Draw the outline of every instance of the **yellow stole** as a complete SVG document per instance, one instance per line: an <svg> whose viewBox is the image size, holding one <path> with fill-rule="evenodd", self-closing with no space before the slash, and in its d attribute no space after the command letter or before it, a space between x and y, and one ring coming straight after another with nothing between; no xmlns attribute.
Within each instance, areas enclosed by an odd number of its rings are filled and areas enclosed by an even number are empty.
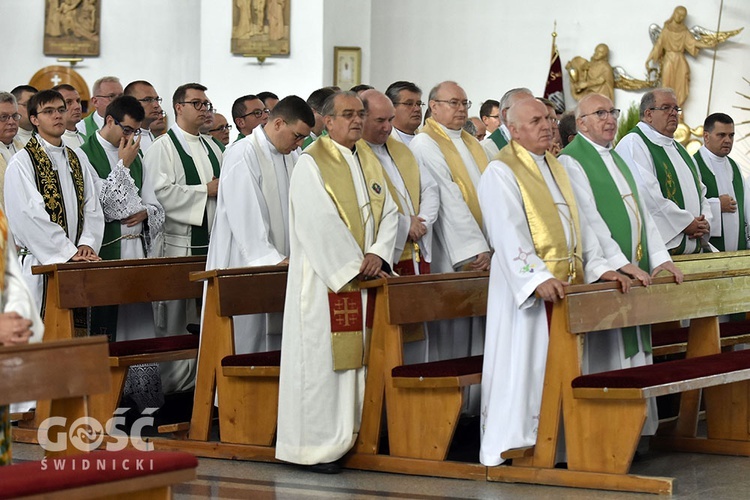
<svg viewBox="0 0 750 500"><path fill-rule="evenodd" d="M385 144L389 154L392 158L397 169L400 173L416 215L419 213L420 203L420 176L419 167L416 159L407 146L390 136L389 136ZM386 171L384 170L384 177L392 198L393 198L397 205L401 214L407 215L411 215L407 207L402 206L399 195ZM412 249L407 244L398 262L408 259L412 260ZM357 150L361 152L364 149L372 151L370 147L363 139L357 142Z"/></svg>
<svg viewBox="0 0 750 500"><path fill-rule="evenodd" d="M3 290L5 286L5 270L8 241L8 224L4 213L0 208L0 290Z"/></svg>
<svg viewBox="0 0 750 500"><path fill-rule="evenodd" d="M436 142L451 171L452 178L459 188L464 199L478 224L482 228L482 216L475 187L468 173L460 154L450 138L435 120L429 117L419 133L425 133ZM463 129L460 136L469 150L481 173L485 170L488 163L487 156L478 141Z"/></svg>
<svg viewBox="0 0 750 500"><path fill-rule="evenodd" d="M555 278L577 284L584 283L581 235L577 206L567 173L557 159L549 153L545 153L545 157L554 179L570 211L572 229L575 235L576 247L569 248L560 214L547 185L536 163L527 150L513 139L509 145L501 150L496 159L506 164L513 171L520 189L528 223L536 253L544 262Z"/></svg>
<svg viewBox="0 0 750 500"><path fill-rule="evenodd" d="M342 220L353 235L363 254L366 253L365 242L365 226L349 165L333 141L329 136L321 136L302 153L309 154L316 162L327 192L333 201ZM363 366L365 357L363 335L366 317L362 302L357 280L353 280L337 294L329 290L329 309L331 316L331 331L333 366L334 371L357 369ZM374 235L377 235L383 212L385 197L385 175L378 159L369 147L362 147L358 144L357 153L367 189L370 211L374 226Z"/></svg>

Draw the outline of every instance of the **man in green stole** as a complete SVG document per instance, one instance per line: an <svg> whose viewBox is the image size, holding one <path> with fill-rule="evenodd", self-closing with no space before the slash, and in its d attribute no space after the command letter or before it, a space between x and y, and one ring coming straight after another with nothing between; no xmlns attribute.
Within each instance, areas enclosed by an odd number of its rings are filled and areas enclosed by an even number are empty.
<svg viewBox="0 0 750 500"><path fill-rule="evenodd" d="M136 80L128 84L124 89L124 95L135 97L143 108L145 115L141 124L140 145L141 152L145 154L148 149L155 139L154 135L150 129L151 125L159 120L163 120L163 111L161 105L162 99L150 82L142 80Z"/></svg>
<svg viewBox="0 0 750 500"><path fill-rule="evenodd" d="M347 453L355 443L361 422L365 374L363 354L366 320L367 294L359 290L359 280L388 275L397 231L397 207L391 197L382 168L373 153L356 145L362 134L364 107L355 92L340 92L329 97L322 109L329 135L318 139L301 155L292 172L289 199L289 269L283 325L276 457L281 460L311 466L312 470L331 473L339 471L337 461Z"/></svg>
<svg viewBox="0 0 750 500"><path fill-rule="evenodd" d="M164 256L206 255L208 249L209 235L214 219L222 153L217 145L200 137L199 131L212 107L206 95L206 87L197 83L190 83L178 87L173 94L172 103L176 118L175 123L167 133L156 139L146 153L143 160L145 180L152 186L159 202L165 211L164 240ZM199 316L195 300L183 301L174 301L158 304L155 318L157 335L162 336L184 334L187 323L199 323ZM193 385L195 360L172 362L173 368L170 373L162 365L162 384L165 392L187 389Z"/></svg>
<svg viewBox="0 0 750 500"><path fill-rule="evenodd" d="M235 100L232 107L232 115L234 123L239 133L236 141L241 139L251 134L256 127L265 125L268 120L269 111L258 97L252 94L240 97Z"/></svg>
<svg viewBox="0 0 750 500"><path fill-rule="evenodd" d="M91 104L95 109L86 117L77 123L76 127L79 133L86 137L90 136L97 130L103 126L106 108L113 99L123 95L123 88L118 77L110 76L106 76L96 80L92 88Z"/></svg>
<svg viewBox="0 0 750 500"><path fill-rule="evenodd" d="M607 97L597 94L588 94L581 99L576 110L578 134L562 152L559 161L566 169L579 206L596 207L596 211L588 210L583 214L593 229L611 267L640 280L646 287L655 275L664 270L672 273L678 283L682 281L682 273L675 267L652 218L641 199L630 169L611 147L616 131L619 112ZM583 369L586 374L652 364L650 327L633 327L623 329L617 329L586 336L584 346ZM653 434L657 422L655 402L652 398L650 405L649 420L643 434Z"/></svg>
<svg viewBox="0 0 750 500"><path fill-rule="evenodd" d="M674 92L670 89L663 88L652 90L643 95L640 105L640 123L618 143L616 150L631 170L641 195L658 228L667 248L673 255L697 253L708 247L708 237L720 235L720 224L713 224L719 217L718 210L713 211L705 196L706 188L702 182L700 173L693 160L681 144L674 140L680 110Z"/></svg>
<svg viewBox="0 0 750 500"><path fill-rule="evenodd" d="M711 244L721 251L729 251L744 250L748 248L748 205L745 200L746 182L736 162L728 156L732 150L735 133L732 117L723 113L713 113L704 120L704 145L693 155L699 167L703 181L707 189L706 196L712 207L716 206L720 207L721 217L721 236L710 238ZM718 218L715 225L719 225Z"/></svg>
<svg viewBox="0 0 750 500"><path fill-rule="evenodd" d="M603 280L618 281L623 291L627 291L630 283L626 276L616 272L604 257L595 235L580 211L564 168L547 150L552 142L552 132L546 106L535 99L526 99L509 108L508 119L512 140L489 165L479 185L479 197L486 230L494 252L490 276L482 389L480 462L491 467L502 463L501 453L510 449L534 445L536 439L549 333L544 301L554 302L564 297L566 285Z"/></svg>
<svg viewBox="0 0 750 500"><path fill-rule="evenodd" d="M507 113L510 107L524 99L534 98L533 92L526 88L515 88L506 92L503 96L500 101L499 113L500 117L500 126L481 142L482 146L490 160L494 159L502 148L507 145L511 138L507 122Z"/></svg>

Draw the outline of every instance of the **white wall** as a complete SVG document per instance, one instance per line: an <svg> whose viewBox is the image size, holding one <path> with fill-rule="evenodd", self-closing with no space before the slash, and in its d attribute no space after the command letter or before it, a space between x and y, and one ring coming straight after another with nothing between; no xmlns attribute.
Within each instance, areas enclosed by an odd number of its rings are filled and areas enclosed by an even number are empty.
<svg viewBox="0 0 750 500"><path fill-rule="evenodd" d="M371 0L325 0L325 11L324 45L323 85L333 85L333 54L335 46L345 46L362 47L362 66L361 71L362 83L369 83L371 76Z"/></svg>

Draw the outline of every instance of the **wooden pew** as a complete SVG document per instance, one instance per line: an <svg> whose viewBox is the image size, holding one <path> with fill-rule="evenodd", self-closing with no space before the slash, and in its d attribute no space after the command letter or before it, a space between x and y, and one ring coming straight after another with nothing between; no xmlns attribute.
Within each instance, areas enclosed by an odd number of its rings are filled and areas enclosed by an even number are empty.
<svg viewBox="0 0 750 500"><path fill-rule="evenodd" d="M750 269L687 275L684 283L678 286L671 283L671 278L657 278L649 288L635 287L625 296L608 284L572 286L566 290L566 298L553 308L538 437L534 447L506 452L502 457L514 459L511 466L489 467L487 474L489 480L668 494L672 492L672 478L637 476L628 473L646 416L646 396L683 391L679 417L676 424L659 431L664 434L651 439L652 447L667 450L750 456L750 430L748 426L748 404L750 400L750 352L721 353L717 315L750 311ZM646 380L661 380L657 387L638 382L631 370L610 371L604 387L597 387L590 376L581 377L582 342L585 334L596 335L597 330L670 321L692 319L686 359L644 367ZM562 421L564 423L568 470L555 469L555 453ZM697 419L701 387L706 398L707 437L697 437ZM702 369L709 362L720 367L711 374ZM718 361L706 357L718 354ZM679 370L683 377L673 377Z"/></svg>
<svg viewBox="0 0 750 500"><path fill-rule="evenodd" d="M360 469L481 480L486 480L486 468L480 464L448 461L444 459L457 423L462 400L463 386L479 382L481 375L481 360L464 358L440 363L439 370L431 363L403 366L403 331L405 325L429 321L486 315L488 272L464 272L459 273L396 277L364 283L364 288L376 288L374 320L369 347L368 367L361 429L353 452L346 457L345 466ZM380 454L379 442L384 404L386 408L390 455ZM419 370L424 374L420 382ZM405 369L413 373L398 372Z"/></svg>
<svg viewBox="0 0 750 500"><path fill-rule="evenodd" d="M33 267L32 272L46 276L47 282L44 342L74 338L73 309L98 306L197 298L201 297L202 289L200 284L189 281L190 272L205 269L205 256L190 257L122 260L78 263L74 262ZM109 395L98 395L92 398L90 411L93 417L102 422L109 420L117 406L120 399L129 367L136 364L196 358L198 339L191 335L110 343L110 366L111 390ZM49 403L39 400L33 420L20 422L18 440L25 442L36 442L36 428L49 414Z"/></svg>
<svg viewBox="0 0 750 500"><path fill-rule="evenodd" d="M63 451L47 454L45 461L16 464L0 468L0 482L4 498L113 498L117 495L142 498L171 498L171 485L195 479L197 460L188 454L143 452L132 450L117 452L98 452L82 454L69 444ZM86 338L0 348L0 405L32 399L51 399L51 415L64 418L63 433L56 425L53 431L69 437L72 423L87 413L86 396L107 391L109 387L106 338L102 337ZM140 469L134 466L138 459L147 465ZM98 459L103 461L105 471L98 466ZM130 470L123 470L122 464L127 464ZM84 471L84 463L90 468Z"/></svg>
<svg viewBox="0 0 750 500"><path fill-rule="evenodd" d="M239 315L283 312L286 291L287 266L267 266L250 268L223 269L192 273L190 279L197 284L206 282L205 306L202 322L195 395L191 422L160 428L160 432L187 432L187 439L158 439L153 441L157 448L189 451L199 456L267 461L275 461L272 443L275 435L278 401L279 351L239 355L235 356L233 316ZM215 396L218 391L220 442L209 441Z"/></svg>

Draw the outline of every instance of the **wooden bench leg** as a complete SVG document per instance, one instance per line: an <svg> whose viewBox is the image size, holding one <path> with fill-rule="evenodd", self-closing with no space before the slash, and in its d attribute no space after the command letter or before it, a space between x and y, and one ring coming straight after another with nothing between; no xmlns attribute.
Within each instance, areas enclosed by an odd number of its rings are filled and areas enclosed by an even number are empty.
<svg viewBox="0 0 750 500"><path fill-rule="evenodd" d="M276 431L279 390L279 381L277 377L247 377L225 376L220 373L217 376L217 388L219 396L219 419L220 441L230 443L269 446L273 444Z"/></svg>
<svg viewBox="0 0 750 500"><path fill-rule="evenodd" d="M703 389L706 406L706 413L707 433L709 439L720 439L750 441L750 410L749 406L750 396L750 381L744 381Z"/></svg>
<svg viewBox="0 0 750 500"><path fill-rule="evenodd" d="M112 417L120 401L124 389L125 383L129 368L127 367L110 367L110 375L111 385L109 393L96 394L89 396L89 415L98 421L104 426Z"/></svg>
<svg viewBox="0 0 750 500"><path fill-rule="evenodd" d="M391 392L390 397L386 404L387 408L390 455L431 460L445 460L459 419L463 401L463 387L451 387L449 388L421 389L395 389Z"/></svg>
<svg viewBox="0 0 750 500"><path fill-rule="evenodd" d="M565 428L568 470L623 474L627 474L639 442L641 432L647 417L647 400L593 400L577 399L574 405L574 418L566 419Z"/></svg>

